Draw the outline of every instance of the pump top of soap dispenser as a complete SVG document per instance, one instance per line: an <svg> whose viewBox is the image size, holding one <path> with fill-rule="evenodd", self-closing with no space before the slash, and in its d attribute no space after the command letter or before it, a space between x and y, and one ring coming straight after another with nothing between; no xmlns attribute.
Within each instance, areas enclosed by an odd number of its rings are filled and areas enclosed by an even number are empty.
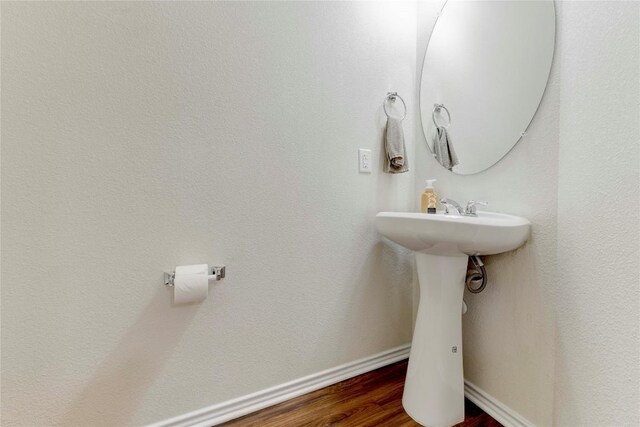
<svg viewBox="0 0 640 427"><path fill-rule="evenodd" d="M433 183L436 182L436 179L429 179L427 180L426 181L426 188L431 189L433 189L434 188Z"/></svg>

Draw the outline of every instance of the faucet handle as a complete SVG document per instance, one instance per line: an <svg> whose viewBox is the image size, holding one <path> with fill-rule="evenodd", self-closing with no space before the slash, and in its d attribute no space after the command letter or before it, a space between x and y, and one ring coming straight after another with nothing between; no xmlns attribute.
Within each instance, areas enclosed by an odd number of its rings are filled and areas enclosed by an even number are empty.
<svg viewBox="0 0 640 427"><path fill-rule="evenodd" d="M489 204L486 202L471 200L467 203L465 210L465 215L476 216L477 216L476 210L476 206L480 205L481 206L486 206Z"/></svg>

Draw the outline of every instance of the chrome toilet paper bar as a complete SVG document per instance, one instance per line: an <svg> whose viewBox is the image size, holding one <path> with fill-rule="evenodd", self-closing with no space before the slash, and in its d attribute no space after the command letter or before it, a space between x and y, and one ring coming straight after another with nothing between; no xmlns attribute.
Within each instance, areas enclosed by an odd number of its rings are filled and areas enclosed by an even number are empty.
<svg viewBox="0 0 640 427"><path fill-rule="evenodd" d="M218 281L225 278L226 268L225 266L209 266L209 272L208 270L209 279ZM173 287L175 278L175 272L164 272L164 285L171 287Z"/></svg>

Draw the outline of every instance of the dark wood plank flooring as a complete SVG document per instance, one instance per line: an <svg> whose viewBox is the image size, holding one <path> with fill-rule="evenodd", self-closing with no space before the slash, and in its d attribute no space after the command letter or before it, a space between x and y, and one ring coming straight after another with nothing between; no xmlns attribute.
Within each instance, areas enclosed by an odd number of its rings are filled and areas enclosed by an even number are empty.
<svg viewBox="0 0 640 427"><path fill-rule="evenodd" d="M401 401L407 365L407 361L402 361L293 399L223 424L224 427L319 427L324 426L357 427L419 427L420 425L411 419L403 409ZM503 426L471 402L465 399L465 421L456 427L501 427Z"/></svg>

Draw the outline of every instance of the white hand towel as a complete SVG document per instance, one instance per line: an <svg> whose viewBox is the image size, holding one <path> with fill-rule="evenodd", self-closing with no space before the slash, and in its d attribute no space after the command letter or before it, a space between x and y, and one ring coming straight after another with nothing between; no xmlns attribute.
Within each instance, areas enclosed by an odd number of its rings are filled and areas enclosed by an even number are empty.
<svg viewBox="0 0 640 427"><path fill-rule="evenodd" d="M437 129L436 140L434 143L434 154L439 163L447 169L450 170L455 166L459 164L459 160L451 142L447 129L439 126Z"/></svg>
<svg viewBox="0 0 640 427"><path fill-rule="evenodd" d="M404 137L401 120L393 118L388 118L384 137L386 156L386 160L384 166L384 171L391 174L407 172L408 170L408 163L406 155L406 151Z"/></svg>

